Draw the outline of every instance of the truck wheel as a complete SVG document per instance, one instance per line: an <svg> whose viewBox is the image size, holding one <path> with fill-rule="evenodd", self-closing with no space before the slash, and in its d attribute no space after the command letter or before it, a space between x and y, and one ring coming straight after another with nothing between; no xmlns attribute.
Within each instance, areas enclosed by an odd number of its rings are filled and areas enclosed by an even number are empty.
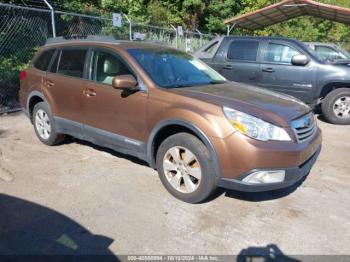
<svg viewBox="0 0 350 262"><path fill-rule="evenodd" d="M57 133L55 127L51 113L48 105L44 102L40 102L35 105L33 111L33 122L35 131L37 136L42 143L52 146L52 145L56 145L63 142L65 138L65 135Z"/></svg>
<svg viewBox="0 0 350 262"><path fill-rule="evenodd" d="M322 112L327 121L334 124L345 125L350 124L350 88L339 88L329 93L325 98L322 103Z"/></svg>
<svg viewBox="0 0 350 262"><path fill-rule="evenodd" d="M192 135L187 133L179 133L169 137L162 142L157 153L156 162L159 175L161 181L164 186L172 195L181 200L190 203L198 203L203 201L213 193L216 187L216 178L215 173L208 149L206 147L199 139Z"/></svg>

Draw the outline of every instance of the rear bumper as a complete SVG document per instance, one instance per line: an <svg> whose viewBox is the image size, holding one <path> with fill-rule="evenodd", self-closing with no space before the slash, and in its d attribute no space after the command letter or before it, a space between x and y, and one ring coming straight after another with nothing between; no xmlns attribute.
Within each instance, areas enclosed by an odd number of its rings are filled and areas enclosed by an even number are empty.
<svg viewBox="0 0 350 262"><path fill-rule="evenodd" d="M266 169L261 170L255 169L248 172L236 179L222 178L217 178L217 185L220 187L241 191L248 192L258 192L275 190L285 188L291 186L301 180L308 175L312 167L316 161L320 153L321 149L321 144L316 152L305 162L298 167L286 168L278 168L278 170L285 170L285 180L280 183L258 184L249 184L242 181L245 177L252 173L257 171L270 170L276 170L276 168Z"/></svg>

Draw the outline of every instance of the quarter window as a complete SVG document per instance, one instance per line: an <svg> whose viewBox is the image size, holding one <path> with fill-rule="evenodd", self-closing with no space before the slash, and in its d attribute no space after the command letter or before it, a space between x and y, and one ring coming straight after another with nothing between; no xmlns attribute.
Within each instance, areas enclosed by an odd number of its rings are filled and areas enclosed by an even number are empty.
<svg viewBox="0 0 350 262"><path fill-rule="evenodd" d="M269 43L267 49L267 51L265 55L265 62L282 63L291 64L292 57L296 55L300 54L296 49L289 46L283 44L279 44Z"/></svg>
<svg viewBox="0 0 350 262"><path fill-rule="evenodd" d="M48 50L43 52L34 63L34 67L42 71L46 71L48 66L55 51L53 48L52 50Z"/></svg>
<svg viewBox="0 0 350 262"><path fill-rule="evenodd" d="M95 51L93 57L93 61L92 63L93 67L91 79L98 82L106 84L111 85L113 77L120 75L132 74L127 66L123 63L119 57L110 53L101 51Z"/></svg>
<svg viewBox="0 0 350 262"><path fill-rule="evenodd" d="M229 48L227 57L231 60L244 61L249 61L253 62L256 61L258 52L259 45L259 41L241 40L236 40L231 43Z"/></svg>
<svg viewBox="0 0 350 262"><path fill-rule="evenodd" d="M83 76L85 62L85 58L87 51L85 50L62 50L58 68L57 73L69 76L82 78Z"/></svg>

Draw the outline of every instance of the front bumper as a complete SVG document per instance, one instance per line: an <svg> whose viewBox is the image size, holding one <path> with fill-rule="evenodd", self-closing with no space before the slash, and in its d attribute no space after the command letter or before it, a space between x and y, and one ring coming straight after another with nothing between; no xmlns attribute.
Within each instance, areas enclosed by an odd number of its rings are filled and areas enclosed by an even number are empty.
<svg viewBox="0 0 350 262"><path fill-rule="evenodd" d="M285 177L284 181L279 183L257 184L249 184L242 181L245 177L252 173L257 171L270 170L274 170L274 168L270 169L255 169L248 172L242 175L238 179L222 178L217 178L217 185L220 187L237 190L247 192L258 192L275 190L291 186L301 180L307 175L308 175L312 167L316 161L320 153L321 149L321 144L316 151L309 159L299 166L290 168L278 168L278 170L285 170Z"/></svg>

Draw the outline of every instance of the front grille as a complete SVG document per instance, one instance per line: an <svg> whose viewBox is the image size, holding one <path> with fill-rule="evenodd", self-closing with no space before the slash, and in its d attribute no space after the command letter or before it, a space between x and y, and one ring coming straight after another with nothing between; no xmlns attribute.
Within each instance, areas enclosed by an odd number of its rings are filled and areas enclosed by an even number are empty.
<svg viewBox="0 0 350 262"><path fill-rule="evenodd" d="M317 129L316 121L314 117L314 114L312 112L300 118L293 121L292 122L292 127L294 132L296 136L297 142L300 143L304 142L312 138L315 133Z"/></svg>

